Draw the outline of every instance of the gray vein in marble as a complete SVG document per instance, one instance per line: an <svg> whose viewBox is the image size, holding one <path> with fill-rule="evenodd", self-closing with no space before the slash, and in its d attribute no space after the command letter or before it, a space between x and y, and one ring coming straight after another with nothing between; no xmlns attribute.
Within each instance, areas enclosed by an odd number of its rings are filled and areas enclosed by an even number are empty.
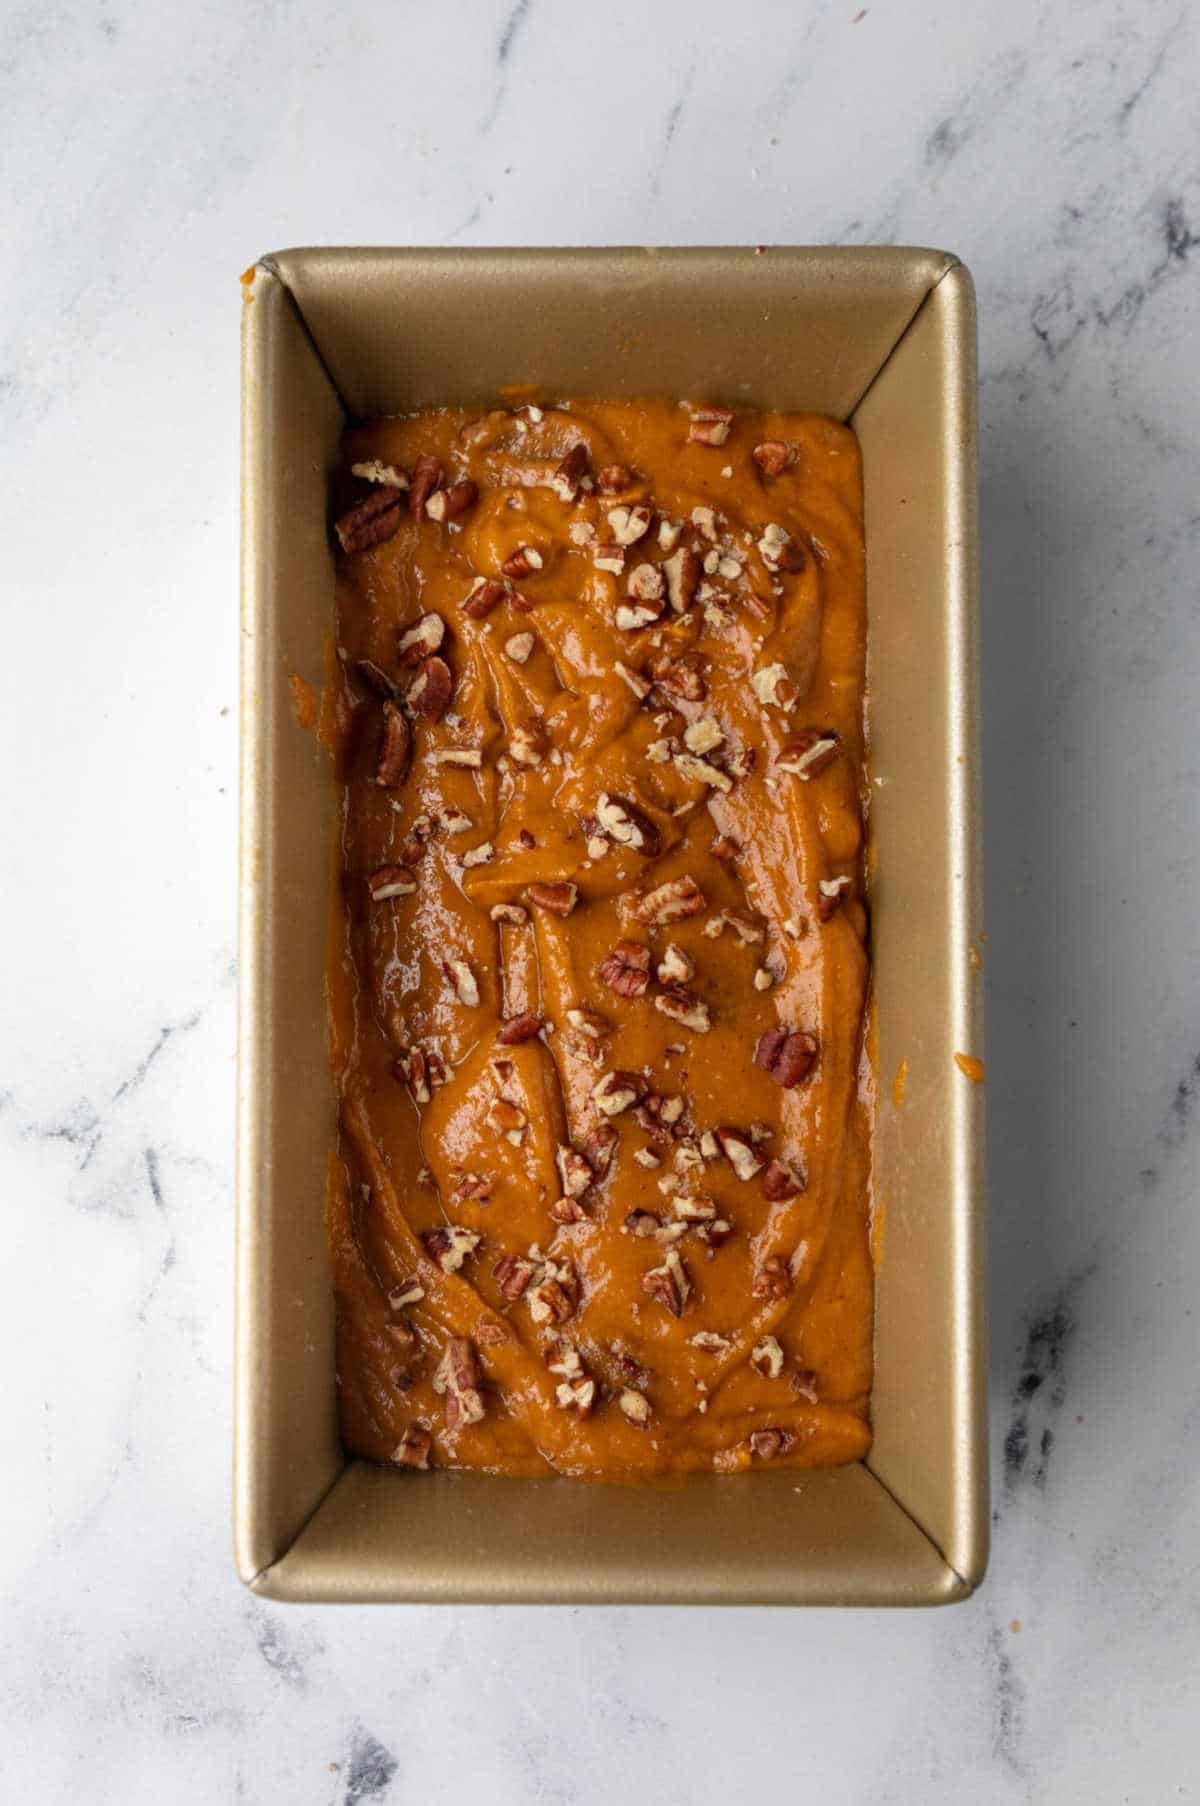
<svg viewBox="0 0 1200 1806"><path fill-rule="evenodd" d="M1121 103L1116 116L1119 127L1123 129L1127 126L1132 115L1158 78L1167 62L1168 56L1188 15L1185 10L1180 12L1166 32L1146 73Z"/></svg>
<svg viewBox="0 0 1200 1806"><path fill-rule="evenodd" d="M118 1101L143 1083L151 1067L174 1036L194 1029L202 1019L203 1012L198 1010L186 1018L164 1026L146 1055L140 1060L132 1073L121 1083L113 1094L113 1103Z"/></svg>
<svg viewBox="0 0 1200 1806"><path fill-rule="evenodd" d="M507 96L508 74L513 52L531 11L531 0L517 0L502 28L497 42L496 61L499 74L494 90L491 104L479 128L480 139L486 137L494 125ZM478 217L478 212L459 231L465 231Z"/></svg>
<svg viewBox="0 0 1200 1806"><path fill-rule="evenodd" d="M389 1790L399 1768L399 1762L394 1753L362 1725L357 1725L353 1731L350 1746L343 1806L358 1806L359 1802L381 1799Z"/></svg>
<svg viewBox="0 0 1200 1806"><path fill-rule="evenodd" d="M690 95L696 71L696 64L694 59L688 66L683 78L678 95L668 112L663 131L659 150L648 184L650 197L657 198L661 190L663 176L683 113Z"/></svg>
<svg viewBox="0 0 1200 1806"><path fill-rule="evenodd" d="M1005 1491L1010 1495L1019 1484L1028 1479L1039 1489L1045 1487L1055 1438L1055 1425L1067 1397L1067 1357L1078 1327L1077 1306L1079 1293L1098 1268L1095 1260L1059 1287L1045 1307L1028 1318L1022 1356L1011 1400L1010 1420L1003 1447Z"/></svg>
<svg viewBox="0 0 1200 1806"><path fill-rule="evenodd" d="M1025 1688L1016 1671L1011 1647L999 1622L993 1619L988 1629L987 1656L991 1672L992 1756L1016 1776L1024 1776L1025 1770L1022 1747L1025 1715Z"/></svg>

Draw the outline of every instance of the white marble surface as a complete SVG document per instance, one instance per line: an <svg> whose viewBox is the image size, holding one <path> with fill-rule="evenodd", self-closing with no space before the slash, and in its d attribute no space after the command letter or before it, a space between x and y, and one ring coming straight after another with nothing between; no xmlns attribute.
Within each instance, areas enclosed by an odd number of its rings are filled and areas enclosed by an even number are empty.
<svg viewBox="0 0 1200 1806"><path fill-rule="evenodd" d="M200 1803L737 1801L759 1796L846 1802L1164 1801L1195 1796L1200 1634L1196 1201L1200 1145L1200 934L1197 925L1200 171L1197 16L1184 0L854 2L432 5L5 0L0 15L5 279L0 285L6 815L0 1125L6 1457L0 1547L0 1773L4 1800ZM996 1510L991 1577L968 1606L921 1614L634 1611L288 1610L257 1603L234 1582L229 1551L231 1149L234 965L238 270L289 242L574 242L905 240L952 247L973 267L981 296Z"/></svg>

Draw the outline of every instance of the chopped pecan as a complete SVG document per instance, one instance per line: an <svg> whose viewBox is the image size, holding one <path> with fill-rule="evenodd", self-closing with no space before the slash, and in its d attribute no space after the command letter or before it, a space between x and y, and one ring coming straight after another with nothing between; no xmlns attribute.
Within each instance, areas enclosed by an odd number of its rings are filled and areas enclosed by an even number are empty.
<svg viewBox="0 0 1200 1806"><path fill-rule="evenodd" d="M436 459L428 455L421 455L414 464L409 492L409 506L412 517L418 520L424 515L427 501L441 481L441 471Z"/></svg>
<svg viewBox="0 0 1200 1806"><path fill-rule="evenodd" d="M761 442L753 448L751 456L764 477L777 477L796 462L798 453L796 445L780 440L774 439Z"/></svg>
<svg viewBox="0 0 1200 1806"><path fill-rule="evenodd" d="M666 575L668 599L673 610L678 613L686 612L695 597L701 576L701 561L694 551L686 547L681 547L665 560L663 567Z"/></svg>
<svg viewBox="0 0 1200 1806"><path fill-rule="evenodd" d="M727 772L706 760L688 752L674 752L671 760L681 776L727 793L732 789L732 781Z"/></svg>
<svg viewBox="0 0 1200 1806"><path fill-rule="evenodd" d="M508 744L509 755L517 764L532 768L540 766L546 753L550 750L550 739L544 723L539 720L533 720L514 726Z"/></svg>
<svg viewBox="0 0 1200 1806"><path fill-rule="evenodd" d="M536 1324L551 1322L560 1324L570 1319L575 1307L572 1296L555 1272L548 1271L527 1294L531 1319Z"/></svg>
<svg viewBox="0 0 1200 1806"><path fill-rule="evenodd" d="M464 870L476 868L489 863L493 860L495 853L494 845L490 840L486 840L472 848L465 850L461 856L461 865Z"/></svg>
<svg viewBox="0 0 1200 1806"><path fill-rule="evenodd" d="M656 969L657 979L664 984L677 984L689 982L695 975L695 963L689 955L674 942L670 942L664 950Z"/></svg>
<svg viewBox="0 0 1200 1806"><path fill-rule="evenodd" d="M701 702L706 700L707 694L704 676L705 660L700 653L690 652L673 657L664 654L652 667L652 673L657 685L669 695L688 701Z"/></svg>
<svg viewBox="0 0 1200 1806"><path fill-rule="evenodd" d="M536 643L534 634L530 632L521 632L510 637L505 643L504 651L515 663L522 665L527 662L533 651Z"/></svg>
<svg viewBox="0 0 1200 1806"><path fill-rule="evenodd" d="M775 1336L767 1335L755 1346L749 1358L750 1365L764 1377L772 1379L778 1378L782 1372L784 1363L783 1349Z"/></svg>
<svg viewBox="0 0 1200 1806"><path fill-rule="evenodd" d="M789 1383L793 1392L813 1404L818 1403L817 1376L812 1370L798 1369L791 1374Z"/></svg>
<svg viewBox="0 0 1200 1806"><path fill-rule="evenodd" d="M485 1408L479 1388L479 1368L472 1345L466 1337L450 1337L432 1380L433 1390L445 1397L446 1426L452 1429L480 1421L485 1416Z"/></svg>
<svg viewBox="0 0 1200 1806"><path fill-rule="evenodd" d="M684 744L688 751L701 756L713 751L723 743L725 735L718 722L711 716L704 716L691 723L686 729L684 735Z"/></svg>
<svg viewBox="0 0 1200 1806"><path fill-rule="evenodd" d="M575 1199L584 1196L592 1184L593 1176L592 1168L584 1155L571 1146L560 1143L556 1149L556 1163L564 1194Z"/></svg>
<svg viewBox="0 0 1200 1806"><path fill-rule="evenodd" d="M576 441L565 454L552 475L550 486L562 501L569 503L574 502L582 487L591 487L587 480L590 467L590 452L584 441Z"/></svg>
<svg viewBox="0 0 1200 1806"><path fill-rule="evenodd" d="M382 787L395 788L402 785L408 773L412 756L412 736L407 720L399 707L390 700L382 703L382 731L375 777L376 784Z"/></svg>
<svg viewBox="0 0 1200 1806"><path fill-rule="evenodd" d="M574 1411L580 1418L589 1415L595 1403L596 1395L596 1384L592 1378L586 1376L571 1380L563 1380L556 1388L556 1403L561 1409Z"/></svg>
<svg viewBox="0 0 1200 1806"><path fill-rule="evenodd" d="M496 1039L498 1044L507 1046L518 1045L535 1038L541 1031L544 1021L542 1017L533 1013L524 1013L505 1020L497 1032Z"/></svg>
<svg viewBox="0 0 1200 1806"><path fill-rule="evenodd" d="M641 1363L627 1350L615 1341L611 1346L614 1367L617 1373L625 1384L633 1388L644 1388L651 1378L650 1370Z"/></svg>
<svg viewBox="0 0 1200 1806"><path fill-rule="evenodd" d="M503 561L500 568L504 576L517 581L531 573L542 569L544 565L542 554L533 546L523 545Z"/></svg>
<svg viewBox="0 0 1200 1806"><path fill-rule="evenodd" d="M716 837L712 843L710 850L712 857L723 863L732 863L742 852L742 845L732 835L722 834Z"/></svg>
<svg viewBox="0 0 1200 1806"><path fill-rule="evenodd" d="M644 701L650 693L652 686L650 682L638 672L632 669L621 661L614 661L614 670L639 701Z"/></svg>
<svg viewBox="0 0 1200 1806"><path fill-rule="evenodd" d="M425 1232L421 1238L427 1254L446 1274L452 1274L460 1270L466 1260L474 1253L481 1239L479 1234L457 1225L446 1224Z"/></svg>
<svg viewBox="0 0 1200 1806"><path fill-rule="evenodd" d="M777 1427L762 1427L751 1432L747 1439L747 1445L752 1456L760 1460L769 1460L788 1452L794 1444L795 1438L791 1432Z"/></svg>
<svg viewBox="0 0 1200 1806"><path fill-rule="evenodd" d="M503 1319L497 1317L483 1316L478 1319L475 1328L475 1339L479 1347L494 1347L503 1345L509 1341L512 1333Z"/></svg>
<svg viewBox="0 0 1200 1806"><path fill-rule="evenodd" d="M724 924L734 930L737 937L744 945L761 944L765 938L767 922L766 918L754 912L741 911L727 908L721 912L721 918Z"/></svg>
<svg viewBox="0 0 1200 1806"><path fill-rule="evenodd" d="M772 1255L765 1258L753 1276L751 1290L754 1296L765 1300L779 1301L790 1295L793 1289L793 1279L788 1265L781 1255Z"/></svg>
<svg viewBox="0 0 1200 1806"><path fill-rule="evenodd" d="M778 523L767 523L757 544L759 552L769 569L796 572L804 568L805 560L803 549Z"/></svg>
<svg viewBox="0 0 1200 1806"><path fill-rule="evenodd" d="M600 1125L586 1137L581 1150L597 1178L602 1178L607 1171L619 1140L619 1135L611 1123L605 1122Z"/></svg>
<svg viewBox="0 0 1200 1806"><path fill-rule="evenodd" d="M478 1007L480 1000L480 994L477 980L468 962L457 957L440 961L442 972L460 1002L470 1008Z"/></svg>
<svg viewBox="0 0 1200 1806"><path fill-rule="evenodd" d="M644 603L661 602L665 593L664 577L660 566L649 563L643 563L634 567L626 582L626 593L635 600Z"/></svg>
<svg viewBox="0 0 1200 1806"><path fill-rule="evenodd" d="M446 1082L446 1070L440 1056L435 1052L416 1046L402 1051L394 1063L394 1071L408 1086L416 1103L428 1103L431 1099L432 1088Z"/></svg>
<svg viewBox="0 0 1200 1806"><path fill-rule="evenodd" d="M668 985L654 1000L656 1010L695 1033L701 1034L709 1032L712 1025L711 1013L708 1005L689 989L681 985Z"/></svg>
<svg viewBox="0 0 1200 1806"><path fill-rule="evenodd" d="M652 1093L634 1110L634 1117L640 1127L655 1141L665 1143L673 1140L669 1122L663 1120L664 1101L657 1093Z"/></svg>
<svg viewBox="0 0 1200 1806"><path fill-rule="evenodd" d="M674 551L679 544L682 532L682 522L665 516L660 519L657 533L657 537L660 548L668 553Z"/></svg>
<svg viewBox="0 0 1200 1806"><path fill-rule="evenodd" d="M625 1388L618 1396L618 1406L624 1416L637 1427L644 1427L650 1420L651 1408L647 1400L640 1392Z"/></svg>
<svg viewBox="0 0 1200 1806"><path fill-rule="evenodd" d="M601 828L613 841L633 848L648 858L656 858L661 850L661 836L654 822L624 796L601 792L597 801L597 817Z"/></svg>
<svg viewBox="0 0 1200 1806"><path fill-rule="evenodd" d="M629 547L645 536L651 523L652 510L644 504L628 506L618 506L607 511L607 519L613 542L622 547Z"/></svg>
<svg viewBox="0 0 1200 1806"><path fill-rule="evenodd" d="M691 874L684 874L665 882L642 897L635 906L633 912L637 920L645 924L661 926L702 913L706 905L704 893Z"/></svg>
<svg viewBox="0 0 1200 1806"><path fill-rule="evenodd" d="M425 1289L418 1277L414 1275L404 1280L388 1294L388 1304L391 1309L400 1310L421 1302L426 1296Z"/></svg>
<svg viewBox="0 0 1200 1806"><path fill-rule="evenodd" d="M578 1199L568 1196L562 1196L549 1206L549 1215L555 1223L566 1226L587 1220L587 1213Z"/></svg>
<svg viewBox="0 0 1200 1806"><path fill-rule="evenodd" d="M620 1114L634 1105L645 1095L645 1082L639 1074L618 1069L605 1074L592 1090L592 1097L600 1114L609 1118Z"/></svg>
<svg viewBox="0 0 1200 1806"><path fill-rule="evenodd" d="M449 704L453 690L453 676L447 663L440 656L430 656L423 661L406 694L406 701L413 712L434 723L440 721Z"/></svg>
<svg viewBox="0 0 1200 1806"><path fill-rule="evenodd" d="M619 630L629 632L639 631L656 623L661 617L664 611L664 606L660 598L640 601L632 601L619 604L615 612L614 623Z"/></svg>
<svg viewBox="0 0 1200 1806"><path fill-rule="evenodd" d="M593 561L597 569L612 575L621 575L624 569L626 557L624 549L613 542L597 542L593 546Z"/></svg>
<svg viewBox="0 0 1200 1806"><path fill-rule="evenodd" d="M440 522L445 522L458 518L474 506L478 498L478 488L473 480L463 479L443 490L438 490L431 494L425 504L425 516Z"/></svg>
<svg viewBox="0 0 1200 1806"><path fill-rule="evenodd" d="M493 1265L492 1276L496 1281L502 1296L510 1301L520 1298L533 1278L537 1268L531 1260L510 1251L503 1256Z"/></svg>
<svg viewBox="0 0 1200 1806"><path fill-rule="evenodd" d="M423 614L414 625L400 634L398 645L399 656L402 663L409 666L416 665L440 650L445 636L445 624L443 618L435 612L430 611Z"/></svg>
<svg viewBox="0 0 1200 1806"><path fill-rule="evenodd" d="M732 1345L731 1341L727 1338L714 1331L705 1330L696 1332L689 1338L690 1344L706 1352L716 1354L725 1354Z"/></svg>
<svg viewBox="0 0 1200 1806"><path fill-rule="evenodd" d="M536 881L526 887L525 895L530 903L560 918L567 918L576 906L578 899L578 887L574 882L563 880L553 881Z"/></svg>
<svg viewBox="0 0 1200 1806"><path fill-rule="evenodd" d="M598 1041L610 1032L612 1026L608 1018L596 1011L579 1006L567 1009L566 1016L569 1025L590 1040Z"/></svg>
<svg viewBox="0 0 1200 1806"><path fill-rule="evenodd" d="M477 1202L482 1205L490 1204L493 1182L492 1178L464 1171L455 1182L451 1198L455 1203L468 1202Z"/></svg>
<svg viewBox="0 0 1200 1806"><path fill-rule="evenodd" d="M564 1379L575 1379L581 1377L584 1372L583 1364L576 1348L567 1341L565 1337L556 1337L545 1346L544 1357L548 1370Z"/></svg>
<svg viewBox="0 0 1200 1806"><path fill-rule="evenodd" d="M802 1194L806 1188L806 1181L803 1174L790 1163L777 1159L772 1159L763 1171L760 1183L764 1197L771 1202L783 1201Z"/></svg>
<svg viewBox="0 0 1200 1806"><path fill-rule="evenodd" d="M395 466L379 460L362 461L351 464L351 474L355 477L368 482L383 485L396 490L408 490L409 480L407 473Z"/></svg>
<svg viewBox="0 0 1200 1806"><path fill-rule="evenodd" d="M687 1269L677 1252L673 1248L667 1253L662 1265L644 1272L641 1279L642 1290L659 1302L676 1318L680 1317L691 1292L691 1284Z"/></svg>
<svg viewBox="0 0 1200 1806"><path fill-rule="evenodd" d="M396 488L379 487L364 497L338 519L335 526L336 535L345 553L356 554L395 536L403 516L403 493Z"/></svg>
<svg viewBox="0 0 1200 1806"><path fill-rule="evenodd" d="M407 1425L391 1457L392 1462L401 1466L424 1470L429 1469L432 1444L430 1432L421 1424Z"/></svg>
<svg viewBox="0 0 1200 1806"><path fill-rule="evenodd" d="M474 620L482 620L493 611L509 592L505 584L496 579L477 577L468 595L461 605L463 614Z"/></svg>
<svg viewBox="0 0 1200 1806"><path fill-rule="evenodd" d="M777 1028L766 1032L759 1037L754 1053L754 1063L769 1074L772 1079L784 1089L790 1089L806 1078L816 1063L819 1049L816 1037L804 1031Z"/></svg>
<svg viewBox="0 0 1200 1806"><path fill-rule="evenodd" d="M828 922L837 911L844 899L852 889L852 880L846 875L830 880L819 881L818 918L822 923Z"/></svg>
<svg viewBox="0 0 1200 1806"><path fill-rule="evenodd" d="M603 494L619 493L633 484L633 475L629 468L619 463L613 463L601 467L597 472L596 478L597 486Z"/></svg>
<svg viewBox="0 0 1200 1806"><path fill-rule="evenodd" d="M647 1239L655 1235L660 1226L660 1219L652 1213L643 1209L637 1208L628 1213L622 1223L622 1233L629 1233L636 1237Z"/></svg>
<svg viewBox="0 0 1200 1806"><path fill-rule="evenodd" d="M674 1201L674 1210L676 1217L685 1223L692 1224L709 1223L717 1220L718 1210L715 1202L711 1197L700 1196L675 1196Z"/></svg>
<svg viewBox="0 0 1200 1806"><path fill-rule="evenodd" d="M628 998L641 997L649 986L650 949L635 940L621 939L600 962L597 973L601 981L616 994Z"/></svg>
<svg viewBox="0 0 1200 1806"><path fill-rule="evenodd" d="M389 675L371 659L363 659L350 661L349 668L378 695L383 698L394 701L398 698L399 693L397 685Z"/></svg>
<svg viewBox="0 0 1200 1806"><path fill-rule="evenodd" d="M371 899L377 902L415 893L417 886L413 873L405 865L384 865L373 872L368 880Z"/></svg>
<svg viewBox="0 0 1200 1806"><path fill-rule="evenodd" d="M772 705L786 711L792 710L799 700L799 689L782 663L775 662L754 672L751 681L757 699L765 706Z"/></svg>
<svg viewBox="0 0 1200 1806"><path fill-rule="evenodd" d="M521 1146L528 1124L528 1118L520 1108L505 1097L494 1099L487 1112L485 1122L494 1132L504 1135L511 1145Z"/></svg>
<svg viewBox="0 0 1200 1806"><path fill-rule="evenodd" d="M646 1170L656 1170L661 1164L661 1158L649 1148L639 1148L634 1151L633 1159Z"/></svg>
<svg viewBox="0 0 1200 1806"><path fill-rule="evenodd" d="M809 727L787 739L777 755L775 762L777 767L806 781L826 770L836 757L840 738L834 730Z"/></svg>
<svg viewBox="0 0 1200 1806"><path fill-rule="evenodd" d="M759 1173L765 1163L757 1155L751 1139L743 1130L722 1125L715 1130L715 1138L722 1152L729 1161L740 1181L748 1181Z"/></svg>
<svg viewBox="0 0 1200 1806"><path fill-rule="evenodd" d="M725 1218L718 1218L694 1226L697 1237L711 1248L715 1249L723 1244L733 1232L733 1225Z"/></svg>
<svg viewBox="0 0 1200 1806"><path fill-rule="evenodd" d="M436 765L444 765L467 769L481 769L483 761L481 749L469 747L434 748L427 756L429 762Z"/></svg>
<svg viewBox="0 0 1200 1806"><path fill-rule="evenodd" d="M690 408L690 418L687 437L689 441L715 447L723 446L728 439L734 416L733 410L722 406L709 406Z"/></svg>

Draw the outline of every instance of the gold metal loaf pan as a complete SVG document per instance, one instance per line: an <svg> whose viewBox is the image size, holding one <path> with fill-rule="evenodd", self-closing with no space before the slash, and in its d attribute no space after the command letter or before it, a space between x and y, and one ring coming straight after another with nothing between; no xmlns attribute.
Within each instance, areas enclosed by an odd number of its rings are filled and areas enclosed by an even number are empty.
<svg viewBox="0 0 1200 1806"><path fill-rule="evenodd" d="M959 1071L953 1055L980 1053L982 1026L973 945L981 931L978 790L975 330L971 278L952 256L923 249L307 250L266 257L247 278L243 349L243 621L235 1541L240 1576L262 1595L292 1600L928 1604L964 1598L984 1573L988 1523L981 1089ZM289 678L322 685L334 598L326 496L344 419L448 403L487 403L514 382L535 382L551 397L705 393L738 404L827 412L853 424L864 450L873 788L871 886L880 1086L875 1182L885 1227L879 1276L874 1447L867 1463L834 1470L696 1479L675 1490L388 1471L345 1460L337 1436L331 1296L323 1219L326 1161L335 1133L324 1015L324 970L335 790L327 757L292 717ZM899 1107L891 1083L903 1059L907 1078Z"/></svg>

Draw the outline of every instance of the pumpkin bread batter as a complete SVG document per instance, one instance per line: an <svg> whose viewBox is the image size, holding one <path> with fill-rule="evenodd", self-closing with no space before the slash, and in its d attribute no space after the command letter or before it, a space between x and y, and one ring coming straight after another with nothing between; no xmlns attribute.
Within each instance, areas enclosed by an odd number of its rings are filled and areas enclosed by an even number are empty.
<svg viewBox="0 0 1200 1806"><path fill-rule="evenodd" d="M867 1452L872 1325L869 1204L872 1079L864 1034L869 976L863 886L865 604L860 460L852 432L828 420L650 400L421 412L348 430L336 504L339 674L325 705L342 784L341 873L329 970L333 1063L343 1130L330 1188L342 1433L350 1453L379 1461L633 1481L715 1470L845 1463Z"/></svg>

